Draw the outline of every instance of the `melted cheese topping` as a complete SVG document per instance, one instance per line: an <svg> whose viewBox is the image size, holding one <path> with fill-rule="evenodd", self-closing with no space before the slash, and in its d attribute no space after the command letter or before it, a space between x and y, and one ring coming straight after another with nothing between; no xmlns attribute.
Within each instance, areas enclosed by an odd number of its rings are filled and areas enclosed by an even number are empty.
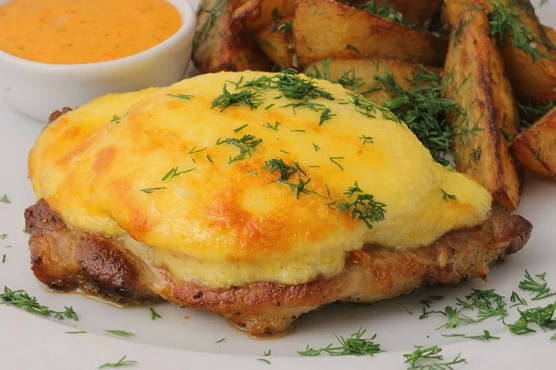
<svg viewBox="0 0 556 370"><path fill-rule="evenodd" d="M223 109L210 107L213 100L221 94L224 84L233 94L235 82L273 74L243 72L209 74L182 81L169 87L122 94L107 95L62 116L44 130L30 154L29 171L37 198L44 198L69 226L122 239L129 249L156 266L164 267L179 278L213 287L237 286L257 281L270 281L295 284L338 273L343 267L346 252L374 243L393 248L413 248L428 245L450 230L477 225L485 220L490 209L491 198L488 192L472 180L433 161L429 153L405 125L388 119L388 112L376 109L371 118L351 102L354 98L339 85L323 81L313 82L334 96L334 101L321 98L310 100L330 108L331 118L319 125L321 112L304 107L285 106L299 101L284 97L277 89L262 89L257 92L262 103L254 109L242 104ZM346 211L330 205L332 201L352 202L356 197L343 194L356 182L364 193L385 204L385 220L372 222L372 229ZM297 162L307 176L295 175L287 181L297 185L299 180L310 181L297 198L291 186L277 180L280 174L264 168L265 161L278 158L291 165ZM263 141L241 159L228 163L241 152L238 147L222 142L229 138L239 139L247 133ZM178 176L167 176L174 167ZM372 137L372 142L363 140L362 136Z"/></svg>

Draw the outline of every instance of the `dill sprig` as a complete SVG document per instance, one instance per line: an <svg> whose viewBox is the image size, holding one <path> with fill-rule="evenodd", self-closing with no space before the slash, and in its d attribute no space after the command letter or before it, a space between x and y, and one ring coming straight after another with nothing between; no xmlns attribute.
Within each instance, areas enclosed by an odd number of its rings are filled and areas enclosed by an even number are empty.
<svg viewBox="0 0 556 370"><path fill-rule="evenodd" d="M149 308L151 316L151 320L156 321L154 320L161 319L162 319L162 316L153 308L151 307Z"/></svg>
<svg viewBox="0 0 556 370"><path fill-rule="evenodd" d="M110 363L106 363L99 366L98 369L113 368L129 367L134 366L138 364L138 362L134 360L126 360L127 356L125 355L116 362Z"/></svg>
<svg viewBox="0 0 556 370"><path fill-rule="evenodd" d="M535 60L546 57L546 54L541 51L538 46L542 41L521 21L520 16L512 3L508 5L497 2L493 4L493 8L489 15L489 32L490 36L496 37L500 45L504 45L504 37L507 32L511 38L512 45L526 52Z"/></svg>
<svg viewBox="0 0 556 370"><path fill-rule="evenodd" d="M13 290L4 285L4 291L0 295L0 303L11 305L25 310L25 311L47 317L51 317L52 316L59 320L68 319L78 321L79 319L77 314L72 307L64 307L64 311L59 311L51 310L50 308L39 303L36 297L29 295L25 290Z"/></svg>
<svg viewBox="0 0 556 370"><path fill-rule="evenodd" d="M130 332L122 330L114 329L106 329L105 332L118 336L123 337L130 337L135 336L135 333Z"/></svg>
<svg viewBox="0 0 556 370"><path fill-rule="evenodd" d="M263 169L269 170L272 174L273 173L278 171L280 175L278 181L282 181L281 182L289 180L289 178L301 170L302 171L298 164L296 162L293 167L287 164L280 158L272 158L274 159L267 160L264 164ZM304 172L300 172L304 174Z"/></svg>
<svg viewBox="0 0 556 370"><path fill-rule="evenodd" d="M375 77L382 85L385 90L392 94L393 98L385 104L396 116L408 126L422 143L428 149L435 160L445 166L449 163L446 156L450 149L454 132L446 117L448 112L459 109L455 101L444 97L444 88L441 83L440 77L437 73L424 69L415 73L411 81L413 87L407 90L402 87L391 73L386 74Z"/></svg>
<svg viewBox="0 0 556 370"><path fill-rule="evenodd" d="M442 334L442 336L447 337L459 337L469 339L479 340L484 341L495 340L499 340L500 338L501 337L494 336L487 330L483 330L483 333L480 335L474 335L470 336L463 334Z"/></svg>
<svg viewBox="0 0 556 370"><path fill-rule="evenodd" d="M262 76L238 85L244 88L275 89L280 91L284 97L296 100L306 100L322 98L329 100L334 100L334 97L330 93L315 85L312 80L301 77L294 69L286 69L272 76Z"/></svg>
<svg viewBox="0 0 556 370"><path fill-rule="evenodd" d="M269 122L263 124L263 128L264 127L268 128L274 131L278 131L278 128L281 124L281 122L277 121L276 120L274 124L272 124Z"/></svg>
<svg viewBox="0 0 556 370"><path fill-rule="evenodd" d="M531 104L521 103L517 103L520 114L520 118L519 122L521 127L528 127L533 124L535 120L546 114L556 106L556 102L553 101L541 106Z"/></svg>
<svg viewBox="0 0 556 370"><path fill-rule="evenodd" d="M417 370L415 369L424 370L449 370L453 369L455 365L467 362L459 353L453 360L444 362L444 357L441 353L442 349L436 345L427 347L423 346L415 346L415 351L403 355L405 358L405 362L409 365L408 369Z"/></svg>
<svg viewBox="0 0 556 370"><path fill-rule="evenodd" d="M443 189L440 189L442 193L442 197L444 201L453 201L457 200L457 196L453 194L451 194L447 192Z"/></svg>
<svg viewBox="0 0 556 370"><path fill-rule="evenodd" d="M508 326L509 330L514 334L519 335L535 332L537 331L529 327L529 324L536 324L544 330L556 330L556 320L554 316L556 308L556 303L552 303L542 307L536 307L523 311L519 310L520 318L512 324Z"/></svg>
<svg viewBox="0 0 556 370"><path fill-rule="evenodd" d="M477 310L477 319L471 319L467 318L469 322L479 322L487 319L491 317L497 317L501 319L505 318L508 314L507 309L507 304L504 297L496 293L495 289L487 289L483 290L477 289L473 289L471 294L465 297L465 299L458 298L456 303L464 309Z"/></svg>
<svg viewBox="0 0 556 370"><path fill-rule="evenodd" d="M400 24L411 26L414 25L404 19L403 14L394 8L388 5L385 0L368 0L358 6L358 8L367 12Z"/></svg>
<svg viewBox="0 0 556 370"><path fill-rule="evenodd" d="M326 120L330 120L333 116L336 116L336 114L331 113L331 109L327 108L325 108L321 113L319 121L319 126L321 126Z"/></svg>
<svg viewBox="0 0 556 370"><path fill-rule="evenodd" d="M166 187L153 187L151 188L147 188L141 189L139 190L145 193L150 194L157 191L166 189Z"/></svg>
<svg viewBox="0 0 556 370"><path fill-rule="evenodd" d="M357 219L363 221L370 230L373 226L373 223L381 221L385 219L386 209L386 204L380 202L374 199L374 195L370 194L364 193L356 180L353 185L344 192L348 199L337 200L327 204L330 208L339 210L350 214L353 219Z"/></svg>
<svg viewBox="0 0 556 370"><path fill-rule="evenodd" d="M194 95L180 94L167 94L167 96L168 96L184 100L190 100L193 96Z"/></svg>
<svg viewBox="0 0 556 370"><path fill-rule="evenodd" d="M364 356L372 356L383 351L378 343L375 342L376 334L369 338L365 338L366 330L364 329L360 329L348 338L335 336L338 343L337 345L331 344L321 348L313 348L307 345L305 349L296 353L302 356L318 356L325 353L331 356L345 356L349 355Z"/></svg>
<svg viewBox="0 0 556 370"><path fill-rule="evenodd" d="M532 300L539 300L547 298L556 295L556 292L552 292L548 285L546 281L546 273L540 274L535 274L536 279L525 269L524 279L519 283L518 287L523 290L530 292L535 295L533 296Z"/></svg>
<svg viewBox="0 0 556 370"><path fill-rule="evenodd" d="M249 134L244 134L240 139L234 138L229 138L223 139L219 138L216 143L217 145L226 144L232 145L238 148L241 151L234 157L230 157L228 163L228 164L251 157L257 146L264 140L258 139L253 135Z"/></svg>
<svg viewBox="0 0 556 370"><path fill-rule="evenodd" d="M230 106L245 105L249 107L252 110L256 109L262 103L262 99L259 94L255 91L250 89L232 93L228 90L226 85L223 86L222 94L216 97L212 102L211 108L220 108L221 112Z"/></svg>
<svg viewBox="0 0 556 370"><path fill-rule="evenodd" d="M192 171L196 169L196 167L185 170L180 171L178 167L174 167L168 171L161 179L161 181L165 181L169 180L173 178Z"/></svg>

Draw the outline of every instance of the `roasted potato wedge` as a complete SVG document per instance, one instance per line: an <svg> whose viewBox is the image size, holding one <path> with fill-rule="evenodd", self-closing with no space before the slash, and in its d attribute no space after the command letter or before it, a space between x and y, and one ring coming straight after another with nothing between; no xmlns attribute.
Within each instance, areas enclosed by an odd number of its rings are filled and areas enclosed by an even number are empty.
<svg viewBox="0 0 556 370"><path fill-rule="evenodd" d="M506 32L501 39L502 52L505 60L507 71L513 86L516 95L520 100L529 101L539 105L556 100L556 48L547 36L544 28L539 22L534 9L529 0L486 0L493 23L498 22L496 16L497 12L501 19L506 19L505 23L510 25L511 30Z"/></svg>
<svg viewBox="0 0 556 370"><path fill-rule="evenodd" d="M273 22L270 23L264 28L257 33L256 38L260 48L269 58L273 62L277 65L283 68L298 68L297 59L291 27L291 18L277 23Z"/></svg>
<svg viewBox="0 0 556 370"><path fill-rule="evenodd" d="M556 181L556 107L549 112L535 123L535 124L519 134L512 145L513 152L516 158L528 169L538 174L550 177Z"/></svg>
<svg viewBox="0 0 556 370"><path fill-rule="evenodd" d="M236 9L234 12L232 21L234 25L233 28L236 30L242 30L259 31L266 27L271 23L275 22L276 18L285 18L293 16L297 0L250 0Z"/></svg>
<svg viewBox="0 0 556 370"><path fill-rule="evenodd" d="M232 15L234 10L245 1L239 0L203 0L200 5L197 18L197 27L193 44L193 60L196 67L204 72L215 72L224 70L231 71L248 70L271 70L272 64L258 46L255 39L241 33L232 32Z"/></svg>
<svg viewBox="0 0 556 370"><path fill-rule="evenodd" d="M413 87L410 82L416 73L422 69L421 66L405 62L388 59L327 59L307 66L303 72L307 75L339 83L346 88L359 93L379 104L384 104L393 98L392 93L382 88L382 84L377 81L375 77L391 73L402 88L409 90ZM438 73L440 69L430 68Z"/></svg>
<svg viewBox="0 0 556 370"><path fill-rule="evenodd" d="M536 58L529 53L516 46L513 41L511 33L505 34L502 50L505 59L508 72L517 96L521 99L531 101L537 104L541 104L556 100L556 50L554 46L547 37L544 29L538 19L533 8L528 0L523 0L517 1L511 0L504 0L505 6L515 11L524 27L530 30L533 38L528 45L533 45L537 49L541 56ZM493 4L493 0L489 1Z"/></svg>
<svg viewBox="0 0 556 370"><path fill-rule="evenodd" d="M444 56L445 41L434 36L423 32L368 13L350 6L329 0L299 0L294 16L293 27L296 47L300 65L304 66L330 57L337 58L361 58L368 57L397 59L427 65L441 65Z"/></svg>
<svg viewBox="0 0 556 370"><path fill-rule="evenodd" d="M456 166L458 170L473 177L491 192L495 201L511 210L515 209L519 202L520 183L514 162L509 150L509 144L516 134L516 121L517 115L515 103L513 99L511 86L504 72L504 62L495 41L489 35L489 26L487 14L479 10L468 10L459 14L459 19L453 28L444 69L444 83L446 87L446 97L453 99L460 107L459 112L451 114L449 119L454 131L453 147L456 158Z"/></svg>

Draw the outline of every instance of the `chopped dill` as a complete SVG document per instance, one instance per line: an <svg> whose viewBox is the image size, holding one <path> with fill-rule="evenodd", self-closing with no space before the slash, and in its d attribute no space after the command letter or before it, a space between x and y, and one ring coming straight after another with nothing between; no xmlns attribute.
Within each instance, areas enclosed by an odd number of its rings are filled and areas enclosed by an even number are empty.
<svg viewBox="0 0 556 370"><path fill-rule="evenodd" d="M546 273L540 274L536 274L535 277L531 276L529 272L525 269L524 279L520 282L518 287L521 289L535 294L532 300L539 300L554 296L556 295L556 292L552 292L548 285L546 281Z"/></svg>
<svg viewBox="0 0 556 370"><path fill-rule="evenodd" d="M234 138L218 139L216 143L217 145L226 144L232 145L236 147L241 151L234 158L230 157L228 163L228 164L251 157L257 146L264 140L258 139L254 136L250 134L245 134L240 139Z"/></svg>
<svg viewBox="0 0 556 370"><path fill-rule="evenodd" d="M500 45L504 45L504 37L507 32L510 36L512 45L526 52L535 60L548 56L539 49L538 45L544 42L532 32L531 29L522 22L519 14L514 7L512 2L508 5L498 2L494 2L492 11L489 14L489 30L490 36L496 37Z"/></svg>
<svg viewBox="0 0 556 370"><path fill-rule="evenodd" d="M279 125L281 125L281 122L275 121L274 125L268 122L263 125L263 127L265 127L275 131L279 131L278 130Z"/></svg>
<svg viewBox="0 0 556 370"><path fill-rule="evenodd" d="M226 85L223 86L222 94L216 97L212 102L211 108L220 108L221 112L230 106L245 105L249 107L252 110L256 109L262 102L260 95L254 90L244 90L237 92L233 93L229 92Z"/></svg>
<svg viewBox="0 0 556 370"><path fill-rule="evenodd" d="M444 97L444 89L442 85L440 76L435 72L423 69L415 73L411 81L412 88L407 90L402 87L391 73L375 77L382 85L385 90L392 94L393 98L385 104L398 118L406 124L429 151L435 160L445 166L449 163L446 157L452 145L453 130L446 117L447 113L454 110L459 110L457 103L450 99Z"/></svg>
<svg viewBox="0 0 556 370"><path fill-rule="evenodd" d="M333 116L336 116L336 114L330 112L332 111L328 108L325 108L321 113L319 122L319 126L323 124L326 120L330 120Z"/></svg>
<svg viewBox="0 0 556 370"><path fill-rule="evenodd" d="M122 330L120 330L106 329L105 332L118 336L123 337L131 337L136 335L134 333Z"/></svg>
<svg viewBox="0 0 556 370"><path fill-rule="evenodd" d="M40 304L35 296L30 296L25 290L13 290L4 285L3 293L0 293L0 303L14 306L25 310L25 311L47 317L52 316L59 320L68 319L79 321L78 315L71 306L69 307L64 307L64 311L58 311L52 310L48 307Z"/></svg>
<svg viewBox="0 0 556 370"><path fill-rule="evenodd" d="M193 96L194 95L178 94L167 94L167 96L168 96L184 100L190 100Z"/></svg>
<svg viewBox="0 0 556 370"><path fill-rule="evenodd" d="M361 135L360 138L362 141L363 145L367 144L371 144L374 143L373 138L371 136Z"/></svg>
<svg viewBox="0 0 556 370"><path fill-rule="evenodd" d="M418 369L429 370L448 370L453 369L453 366L462 363L466 363L466 360L459 354L451 361L444 362L444 357L441 353L442 349L436 345L427 347L423 346L414 346L414 351L403 355L405 358L405 362L409 365L408 369L414 370Z"/></svg>
<svg viewBox="0 0 556 370"><path fill-rule="evenodd" d="M323 352L331 356L346 356L350 355L363 356L373 356L383 351L378 343L375 342L376 334L369 338L364 337L366 333L366 329L359 329L357 332L346 338L341 336L340 337L336 336L337 345L331 344L321 348L313 348L307 345L305 349L301 351L297 351L298 354L302 356L320 356Z"/></svg>
<svg viewBox="0 0 556 370"><path fill-rule="evenodd" d="M233 131L237 133L238 132L242 130L243 129L248 126L248 124L244 124L244 125L238 127L233 130Z"/></svg>
<svg viewBox="0 0 556 370"><path fill-rule="evenodd" d="M151 320L156 321L154 320L161 319L162 319L162 317L154 308L150 307L149 309L151 316Z"/></svg>
<svg viewBox="0 0 556 370"><path fill-rule="evenodd" d="M457 200L457 199L456 195L448 193L445 190L441 189L442 193L442 197L444 201L453 201Z"/></svg>
<svg viewBox="0 0 556 370"><path fill-rule="evenodd" d="M178 167L174 167L168 171L161 179L161 181L166 181L178 176L182 175L182 174L190 172L195 170L197 168L195 167L191 168L186 170L180 171ZM145 190L144 188L143 191Z"/></svg>
<svg viewBox="0 0 556 370"><path fill-rule="evenodd" d="M364 222L366 226L370 229L373 227L373 222L378 222L385 219L386 209L386 204L380 202L375 200L373 195L364 193L357 181L343 193L347 196L347 199L336 200L328 204L330 208L349 213L353 219L358 219Z"/></svg>
<svg viewBox="0 0 556 370"><path fill-rule="evenodd" d="M129 367L134 366L138 364L138 362L134 360L126 360L127 356L125 354L124 356L117 361L118 362L110 363L106 363L99 366L98 369L113 368Z"/></svg>
<svg viewBox="0 0 556 370"><path fill-rule="evenodd" d="M342 165L338 162L338 160L342 160L345 158L343 157L329 157L330 162L331 162L335 165L339 167L343 172L344 170L344 169Z"/></svg>
<svg viewBox="0 0 556 370"><path fill-rule="evenodd" d="M166 189L166 187L154 187L152 188L148 188L139 190L145 193L150 194L156 191Z"/></svg>
<svg viewBox="0 0 556 370"><path fill-rule="evenodd" d="M495 340L499 340L500 338L501 337L494 336L487 330L483 330L483 334L479 335L470 336L463 334L442 334L442 336L447 337L459 337L469 339L479 340L484 341Z"/></svg>

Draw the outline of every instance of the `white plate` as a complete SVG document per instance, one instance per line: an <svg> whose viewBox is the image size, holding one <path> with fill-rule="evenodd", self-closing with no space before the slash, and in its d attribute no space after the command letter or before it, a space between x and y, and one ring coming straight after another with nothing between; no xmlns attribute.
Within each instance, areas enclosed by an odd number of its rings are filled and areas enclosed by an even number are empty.
<svg viewBox="0 0 556 370"><path fill-rule="evenodd" d="M30 270L27 237L23 232L23 210L35 201L26 174L26 155L43 126L10 110L0 98L0 194L9 194L12 204L0 204L0 234L7 233L8 237L0 242L0 259L6 253L6 262L0 265L0 289L5 285L13 289L23 289L38 297L40 302L54 308L73 306L80 316L79 322L49 320L0 304L0 369L94 369L106 362L114 362L124 355L139 362L133 369L264 369L270 365L258 360L267 349L272 351L270 367L278 369L337 369L341 367L352 369L404 369L403 354L411 351L414 345L441 345L448 359L459 353L466 358L470 369L545 369L554 368L553 356L556 344L548 339L553 334L540 331L532 335L512 336L500 321L493 320L448 331L435 330L443 321L439 315L419 321L420 300L431 295L444 295L444 299L434 306L438 309L455 302L455 298L467 294L471 288L494 288L508 296L517 286L526 268L533 273L547 272L550 285L556 289L556 250L554 246L556 219L556 184L544 180L527 178L519 212L534 224L533 237L522 251L508 258L505 263L493 267L488 282L475 280L456 287L428 289L412 295L372 305L336 304L303 317L290 334L282 338L263 340L253 340L234 329L216 315L166 304L155 306L164 319L151 321L148 307L122 309L75 294L59 294L49 291L35 279ZM377 335L377 340L386 352L373 357L334 357L308 358L297 356L296 352L307 345L323 346L334 341L334 334L349 335L361 327ZM487 343L442 337L441 334L453 333L480 334L485 328L502 340ZM549 3L538 12L545 23L556 24L556 5ZM121 339L105 334L104 329L121 329L137 333L132 339ZM65 334L71 330L86 330L87 334ZM401 303L416 314L408 314ZM215 342L225 337L224 343ZM550 299L539 303L551 303Z"/></svg>

